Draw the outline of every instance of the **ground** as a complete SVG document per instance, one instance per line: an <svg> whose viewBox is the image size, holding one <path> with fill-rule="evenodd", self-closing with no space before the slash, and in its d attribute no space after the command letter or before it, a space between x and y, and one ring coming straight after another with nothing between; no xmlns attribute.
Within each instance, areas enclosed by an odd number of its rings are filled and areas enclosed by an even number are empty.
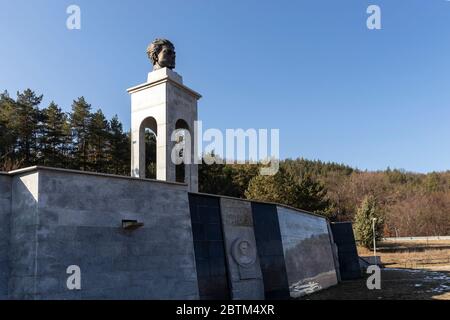
<svg viewBox="0 0 450 320"><path fill-rule="evenodd" d="M419 269L435 267L450 266L450 244L450 240L436 240L434 241L410 241L396 242L392 241L380 243L377 251L377 255L381 256L382 262L386 267L395 268L404 268ZM360 256L369 256L373 255L372 251L359 247L358 252Z"/></svg>
<svg viewBox="0 0 450 320"><path fill-rule="evenodd" d="M381 256L381 262L387 266L381 271L381 290L369 290L366 285L366 280L369 275L365 274L363 278L357 280L345 281L336 286L301 298L305 300L320 300L324 299L341 300L353 299L358 300L380 300L384 299L395 300L429 300L433 299L444 300L450 300L450 241L416 241L399 243L390 242L382 243L377 254ZM362 248L358 248L359 256L369 256L371 252Z"/></svg>

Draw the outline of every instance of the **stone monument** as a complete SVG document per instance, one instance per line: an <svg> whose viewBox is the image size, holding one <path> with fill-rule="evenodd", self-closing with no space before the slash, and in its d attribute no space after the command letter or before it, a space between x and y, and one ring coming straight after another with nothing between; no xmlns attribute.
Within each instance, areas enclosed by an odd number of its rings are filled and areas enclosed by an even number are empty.
<svg viewBox="0 0 450 320"><path fill-rule="evenodd" d="M176 55L174 45L167 39L156 39L148 46L147 53L153 65L153 71L148 74L147 82L131 88L127 90L131 96L131 173L133 177L145 178L146 167L145 158L145 130L150 129L156 136L156 179L171 182L183 182L188 184L189 191L198 192L198 167L193 163L194 157L194 124L197 119L197 103L201 95L184 85L182 77L174 71ZM177 142L172 135L175 130L186 130L192 138L185 141L189 146L182 151L189 151L190 157L190 162L181 164L184 168L184 179L176 174L177 167L171 156Z"/></svg>
<svg viewBox="0 0 450 320"><path fill-rule="evenodd" d="M175 72L175 47L167 40L157 39L148 47L148 54L153 64L153 71L149 73L147 82L127 90L131 95L132 127L132 177L35 166L8 172L0 172L0 299L60 300L65 299L113 299L236 300L289 299L337 284L338 261L347 261L346 251L334 251L336 247L329 223L325 217L281 205L215 195L197 193L197 166L185 161L183 175L179 174L180 163L172 160L171 154L179 154L180 149L173 147L182 145L183 158L194 154L193 139L187 139L186 130L193 134L200 95L183 84L181 76ZM146 175L145 129L151 130L156 134L157 154L157 180L143 179ZM79 288L69 286L73 275L67 272L73 267L79 268ZM352 233L344 244L354 241ZM173 136L182 129L185 135ZM186 184L173 183L180 180Z"/></svg>

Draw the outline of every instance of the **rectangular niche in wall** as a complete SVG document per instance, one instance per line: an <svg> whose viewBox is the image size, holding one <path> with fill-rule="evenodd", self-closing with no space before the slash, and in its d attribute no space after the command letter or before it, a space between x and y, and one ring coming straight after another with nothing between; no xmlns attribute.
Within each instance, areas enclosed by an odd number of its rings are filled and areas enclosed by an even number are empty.
<svg viewBox="0 0 450 320"><path fill-rule="evenodd" d="M252 205L253 220L257 247L263 278L265 294L265 299L289 299L290 296L285 263L281 236L278 218L277 209L275 205L253 202Z"/></svg>
<svg viewBox="0 0 450 320"><path fill-rule="evenodd" d="M195 194L189 194L190 209L192 225L196 264L200 299L203 300L226 300L230 299L225 256L225 251L222 228L219 198L215 197Z"/></svg>

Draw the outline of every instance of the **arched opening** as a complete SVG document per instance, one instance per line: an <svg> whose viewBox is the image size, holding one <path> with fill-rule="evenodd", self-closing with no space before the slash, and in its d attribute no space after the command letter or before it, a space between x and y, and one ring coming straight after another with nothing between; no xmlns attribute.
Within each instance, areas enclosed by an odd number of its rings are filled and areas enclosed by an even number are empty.
<svg viewBox="0 0 450 320"><path fill-rule="evenodd" d="M157 165L157 147L156 143L157 131L157 125L156 121L153 117L149 117L144 120L141 125L140 132L141 130L141 136L143 140L143 154L145 154L143 161L145 161L145 178L156 179Z"/></svg>
<svg viewBox="0 0 450 320"><path fill-rule="evenodd" d="M186 132L186 131L189 132L189 127L186 121L181 119L178 119L175 125L175 131L179 131L178 135L178 139L175 143L185 143L186 139L185 140ZM176 182L180 182L182 183L186 182L185 178L186 172L186 167L184 162L175 166L175 170ZM183 158L184 147L180 150L179 157Z"/></svg>

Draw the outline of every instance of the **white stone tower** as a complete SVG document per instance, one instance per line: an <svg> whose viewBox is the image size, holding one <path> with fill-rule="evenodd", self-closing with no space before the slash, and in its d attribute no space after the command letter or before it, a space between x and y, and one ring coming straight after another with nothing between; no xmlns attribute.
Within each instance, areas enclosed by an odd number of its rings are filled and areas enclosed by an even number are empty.
<svg viewBox="0 0 450 320"><path fill-rule="evenodd" d="M177 181L187 183L191 192L198 192L198 169L194 162L194 123L197 119L197 103L201 96L183 84L182 77L168 67L163 67L150 72L146 83L128 89L131 99L131 176L145 178L146 167L145 158L145 129L149 127L156 135L156 176L157 180L176 182L176 165L172 160L171 155L176 142L171 139L172 133L178 129L187 129L191 135L190 148L191 160L190 164L184 164L184 181Z"/></svg>

